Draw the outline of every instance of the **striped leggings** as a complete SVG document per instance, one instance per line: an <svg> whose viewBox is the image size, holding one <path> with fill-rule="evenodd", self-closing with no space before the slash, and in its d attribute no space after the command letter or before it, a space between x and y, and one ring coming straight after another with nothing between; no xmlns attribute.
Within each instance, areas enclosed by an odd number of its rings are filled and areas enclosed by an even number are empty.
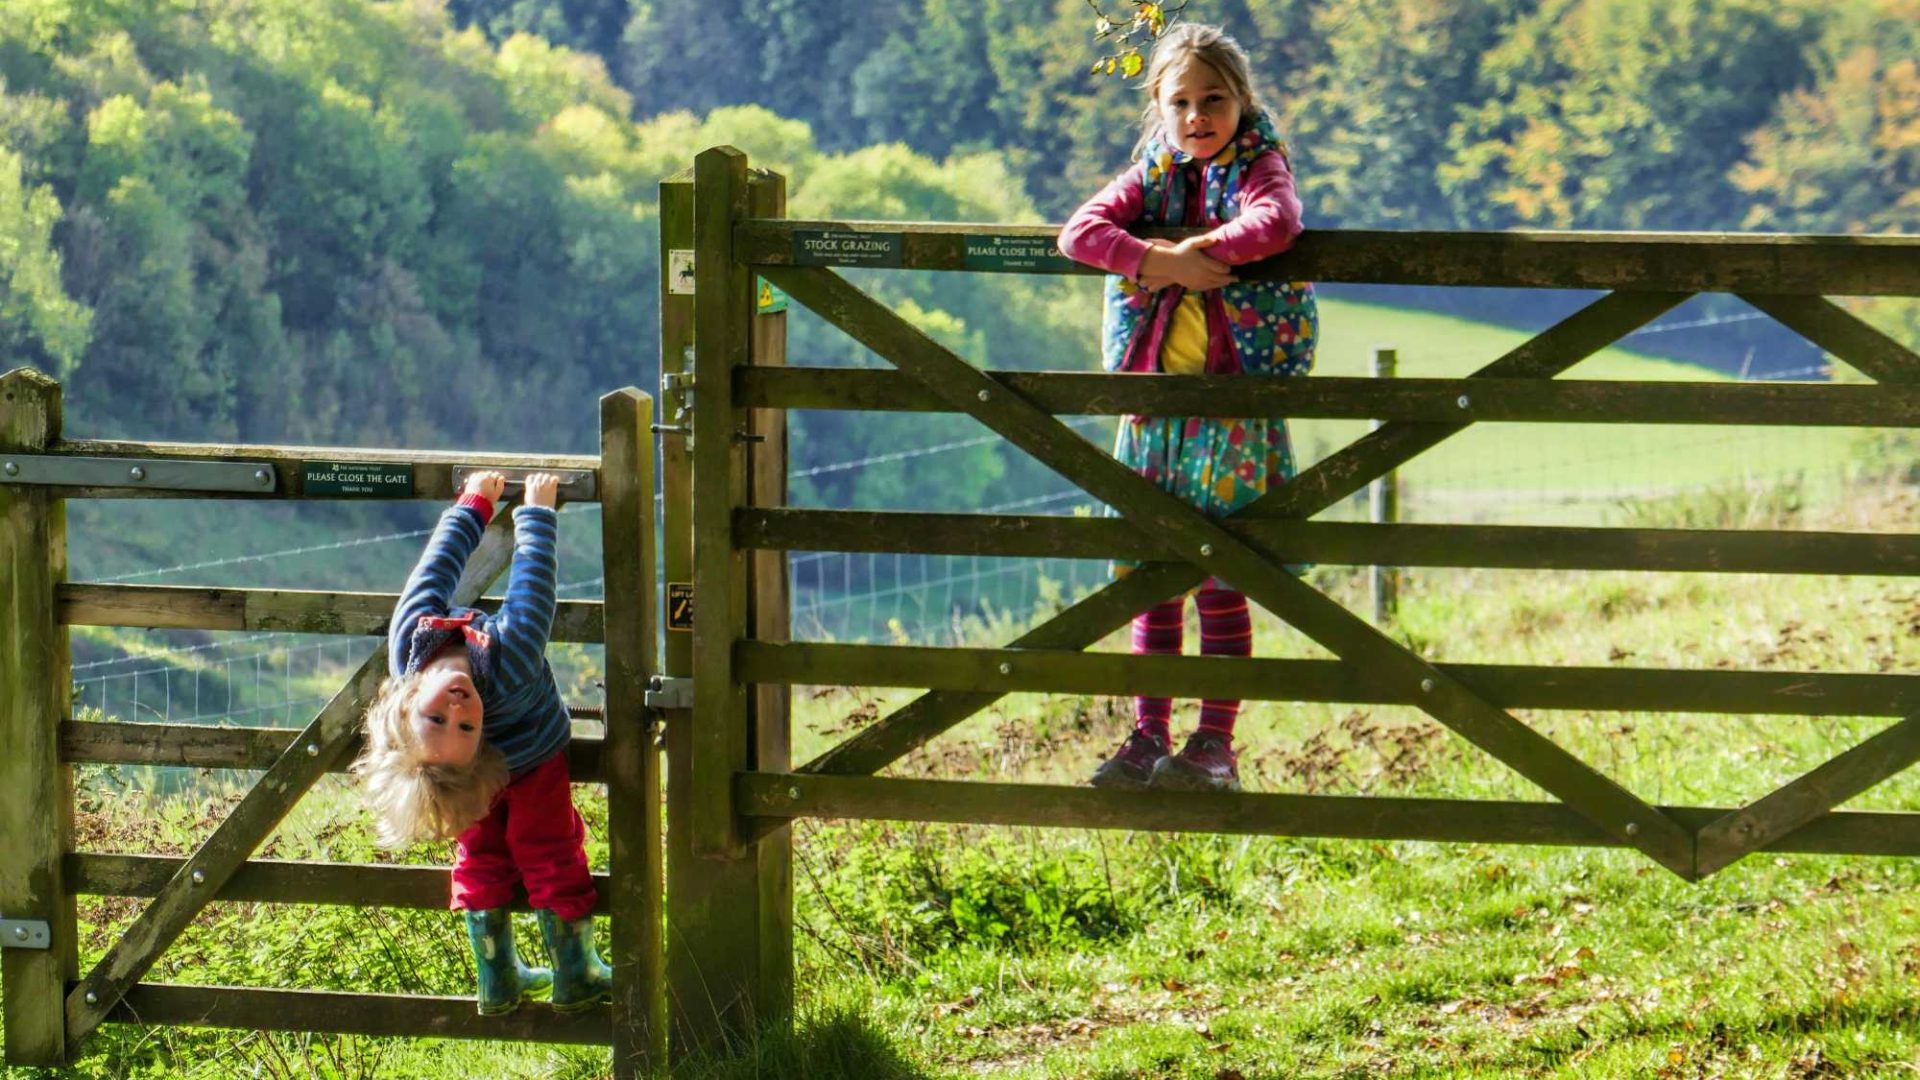
<svg viewBox="0 0 1920 1080"><path fill-rule="evenodd" d="M1209 585L1194 594L1201 630L1201 654L1209 656L1249 656L1251 652L1251 627L1247 602L1244 593ZM1136 617L1133 625L1132 654L1150 654L1178 655L1182 650L1184 623L1184 597L1169 600ZM1170 744L1170 697L1136 697L1136 730ZM1206 700L1202 702L1199 728L1231 737L1240 706L1238 700Z"/></svg>

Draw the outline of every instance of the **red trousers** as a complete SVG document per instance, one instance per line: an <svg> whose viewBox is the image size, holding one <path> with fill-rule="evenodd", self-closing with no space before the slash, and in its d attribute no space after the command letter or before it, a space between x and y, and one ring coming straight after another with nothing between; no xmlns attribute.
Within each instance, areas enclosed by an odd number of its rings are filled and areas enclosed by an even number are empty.
<svg viewBox="0 0 1920 1080"><path fill-rule="evenodd" d="M459 835L452 875L451 909L479 910L506 907L515 899L516 885L523 884L532 907L553 909L561 918L570 921L589 915L597 899L584 848L585 824L572 804L566 755L563 751L512 782L496 797L487 816Z"/></svg>

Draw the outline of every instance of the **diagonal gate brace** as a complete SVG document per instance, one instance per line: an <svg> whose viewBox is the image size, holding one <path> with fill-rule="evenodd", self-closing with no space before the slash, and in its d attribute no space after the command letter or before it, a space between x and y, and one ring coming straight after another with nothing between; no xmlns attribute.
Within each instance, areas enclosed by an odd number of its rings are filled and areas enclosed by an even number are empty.
<svg viewBox="0 0 1920 1080"><path fill-rule="evenodd" d="M829 270L767 267L767 275L793 297L835 323L864 345L916 377L956 409L968 413L1113 508L1150 536L1160 537L1187 552L1192 563L1206 574L1228 581L1345 661L1366 664L1383 682L1421 702L1422 709L1620 839L1685 877L1693 874L1693 833L1505 712L1288 573L1275 556L1232 533L1176 497L1155 487L1037 406L950 352Z"/></svg>
<svg viewBox="0 0 1920 1080"><path fill-rule="evenodd" d="M1394 422L1382 426L1239 512L1246 518L1308 518L1471 425ZM1686 294L1613 294L1598 300L1476 372L1472 378L1553 377L1685 300ZM935 691L922 695L797 771L853 775L872 775L1000 698L995 692ZM1142 611L1203 582L1205 575L1184 564L1150 564L1086 597L1011 643L1012 648L1086 649Z"/></svg>
<svg viewBox="0 0 1920 1080"><path fill-rule="evenodd" d="M215 831L181 866L113 947L68 994L65 1004L69 1040L76 1043L90 1034L254 852L297 801L338 759L358 732L361 716L386 672L387 651L383 643L280 756ZM457 605L471 605L507 567L512 558L511 515L501 513L487 531L453 594Z"/></svg>

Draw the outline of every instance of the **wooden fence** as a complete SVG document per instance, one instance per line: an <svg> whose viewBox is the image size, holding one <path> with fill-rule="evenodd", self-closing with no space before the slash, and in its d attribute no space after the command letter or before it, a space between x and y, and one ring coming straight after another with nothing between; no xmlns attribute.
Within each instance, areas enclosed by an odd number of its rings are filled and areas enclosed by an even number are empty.
<svg viewBox="0 0 1920 1080"><path fill-rule="evenodd" d="M663 1059L667 1031L663 974L661 770L645 696L655 661L652 400L630 389L601 400L601 452L597 457L425 453L366 449L161 444L61 439L61 387L29 369L0 376L0 464L13 482L0 485L0 575L8 599L0 621L0 859L0 912L19 939L0 953L7 1062L51 1067L72 1059L87 1035L103 1022L610 1044L621 1076ZM367 498L451 500L461 467L548 470L579 474L563 491L600 502L607 592L618 604L561 602L553 638L606 644L605 738L576 738L571 753L574 780L608 785L610 873L598 876L599 911L613 917L614 1005L570 1016L533 1004L503 1018L477 1016L472 998L157 984L142 977L213 900L445 909L449 893L447 869L253 859L255 850L322 774L343 771L357 749L359 717L386 670L385 628L395 594L67 584L64 501L81 498L226 498L261 501ZM77 625L380 636L358 671L303 730L83 721L70 716L67 627ZM77 852L73 847L72 764L88 762L260 770L260 777L203 844L186 857ZM87 971L79 967L74 898L81 894L148 898L121 938ZM511 520L503 514L489 528L456 592L456 602L473 603L511 561Z"/></svg>
<svg viewBox="0 0 1920 1080"><path fill-rule="evenodd" d="M1605 295L1464 379L1258 379L978 370L835 274L834 267L1087 274L1052 253L1053 228L788 221L783 180L718 147L660 188L664 626L656 621L651 400L631 390L603 398L601 455L574 458L62 441L59 387L23 370L0 383L0 453L104 462L246 461L261 487L233 499L330 498L306 482L314 460L404 465L385 497L447 499L459 466L581 469L602 504L607 604L562 603L555 639L607 642L606 740L575 740L575 777L609 785L612 864L602 889L619 988L613 1008L568 1018L539 1007L482 1019L465 1000L142 983L157 956L212 899L442 907L445 870L260 861L248 857L304 790L349 759L357 716L385 661L378 651L303 732L75 722L69 714L68 624L379 634L393 595L65 584L65 499L187 496L160 475L68 485L0 483L0 634L0 915L45 927L51 947L4 949L7 1060L55 1065L102 1021L611 1043L621 1076L687 1047L786 1020L793 1006L791 821L819 817L1630 847L1691 880L1756 850L1920 854L1920 816L1832 809L1920 758L1920 675L1429 664L1285 570L1287 563L1816 574L1920 574L1920 535L1320 523L1312 517L1478 421L1920 427L1920 357L1824 298L1829 295L1920 295L1920 241L1894 237L1316 233L1247 276L1315 281L1597 289ZM875 777L876 773L1012 691L1380 703L1418 707L1553 796L1534 802L1251 794L1185 794ZM787 550L1140 559L1147 563L1001 648L921 648L788 641ZM1077 483L1119 518L812 510L785 506L785 409L964 412ZM1899 722L1762 799L1735 808L1651 806L1510 715L1517 708L1900 717ZM1369 418L1382 424L1232 518L1210 520L1144 482L1054 417L1135 412ZM1582 382L1554 377L1699 292L1733 292L1877 381L1873 386ZM265 770L206 845L185 858L74 853L70 764L82 760ZM1329 650L1336 661L1126 656L1083 652L1136 614L1217 574ZM788 688L800 684L913 687L927 692L804 765L791 762ZM785 315L756 305L758 275L894 364L893 371L787 367ZM153 898L125 936L88 972L78 970L73 897L84 892ZM461 587L472 598L507 562L496 523ZM664 836L661 768L650 727L665 723Z"/></svg>
<svg viewBox="0 0 1920 1080"><path fill-rule="evenodd" d="M1910 428L1920 424L1920 357L1825 298L1830 295L1920 295L1920 238L1524 233L1306 233L1290 254L1240 272L1264 280L1601 289L1605 295L1463 379L1256 378L979 370L838 275L836 268L1091 274L1053 253L1053 227L785 220L765 193L782 185L724 146L698 157L689 194L682 175L663 194L663 266L683 247L693 259L693 586L700 602L691 644L695 685L687 839L708 875L731 871L761 887L701 932L740 949L721 974L774 1012L788 995L786 825L810 817L1631 847L1684 878L1699 879L1756 850L1920 855L1920 815L1832 809L1920 758L1920 675L1431 664L1285 570L1287 563L1816 574L1920 575L1920 535L1318 523L1312 517L1476 422L1809 425ZM1039 785L882 778L873 775L1012 691L1373 703L1415 706L1538 786L1555 801L1489 801L1268 794L1133 793ZM785 550L1134 559L1148 562L999 649L791 643L749 617L743 560ZM1115 510L1117 518L819 510L770 505L750 489L740 434L751 416L789 408L966 413ZM1513 716L1516 708L1901 717L1899 723L1744 807L1652 806ZM1129 413L1377 419L1380 426L1229 519L1211 520L1144 481L1054 417ZM1574 365L1700 292L1732 292L1876 381L1874 385L1630 383L1555 379ZM1339 657L1332 661L1136 656L1083 652L1145 609L1215 575ZM768 731L768 690L804 684L919 688L928 691L802 766L788 767L785 730ZM892 370L763 365L754 309L756 274L893 365Z"/></svg>

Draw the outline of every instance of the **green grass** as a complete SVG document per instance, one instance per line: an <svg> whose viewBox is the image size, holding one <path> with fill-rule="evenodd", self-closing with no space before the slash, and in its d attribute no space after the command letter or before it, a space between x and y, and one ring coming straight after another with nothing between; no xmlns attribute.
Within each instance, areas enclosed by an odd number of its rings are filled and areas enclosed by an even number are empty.
<svg viewBox="0 0 1920 1080"><path fill-rule="evenodd" d="M1496 515L1502 508L1554 506L1567 499L1776 480L1802 473L1823 478L1849 465L1859 433L1832 429L1590 424L1478 424L1422 456L1401 471L1411 513L1434 520ZM1322 301L1322 340L1314 374L1353 377L1371 376L1375 346L1397 348L1399 376L1463 378L1529 338L1530 333L1451 316L1337 300ZM1614 345L1572 367L1562 378L1587 380L1727 382L1730 377L1713 370ZM1365 433L1365 422L1304 420L1291 425L1303 467Z"/></svg>

